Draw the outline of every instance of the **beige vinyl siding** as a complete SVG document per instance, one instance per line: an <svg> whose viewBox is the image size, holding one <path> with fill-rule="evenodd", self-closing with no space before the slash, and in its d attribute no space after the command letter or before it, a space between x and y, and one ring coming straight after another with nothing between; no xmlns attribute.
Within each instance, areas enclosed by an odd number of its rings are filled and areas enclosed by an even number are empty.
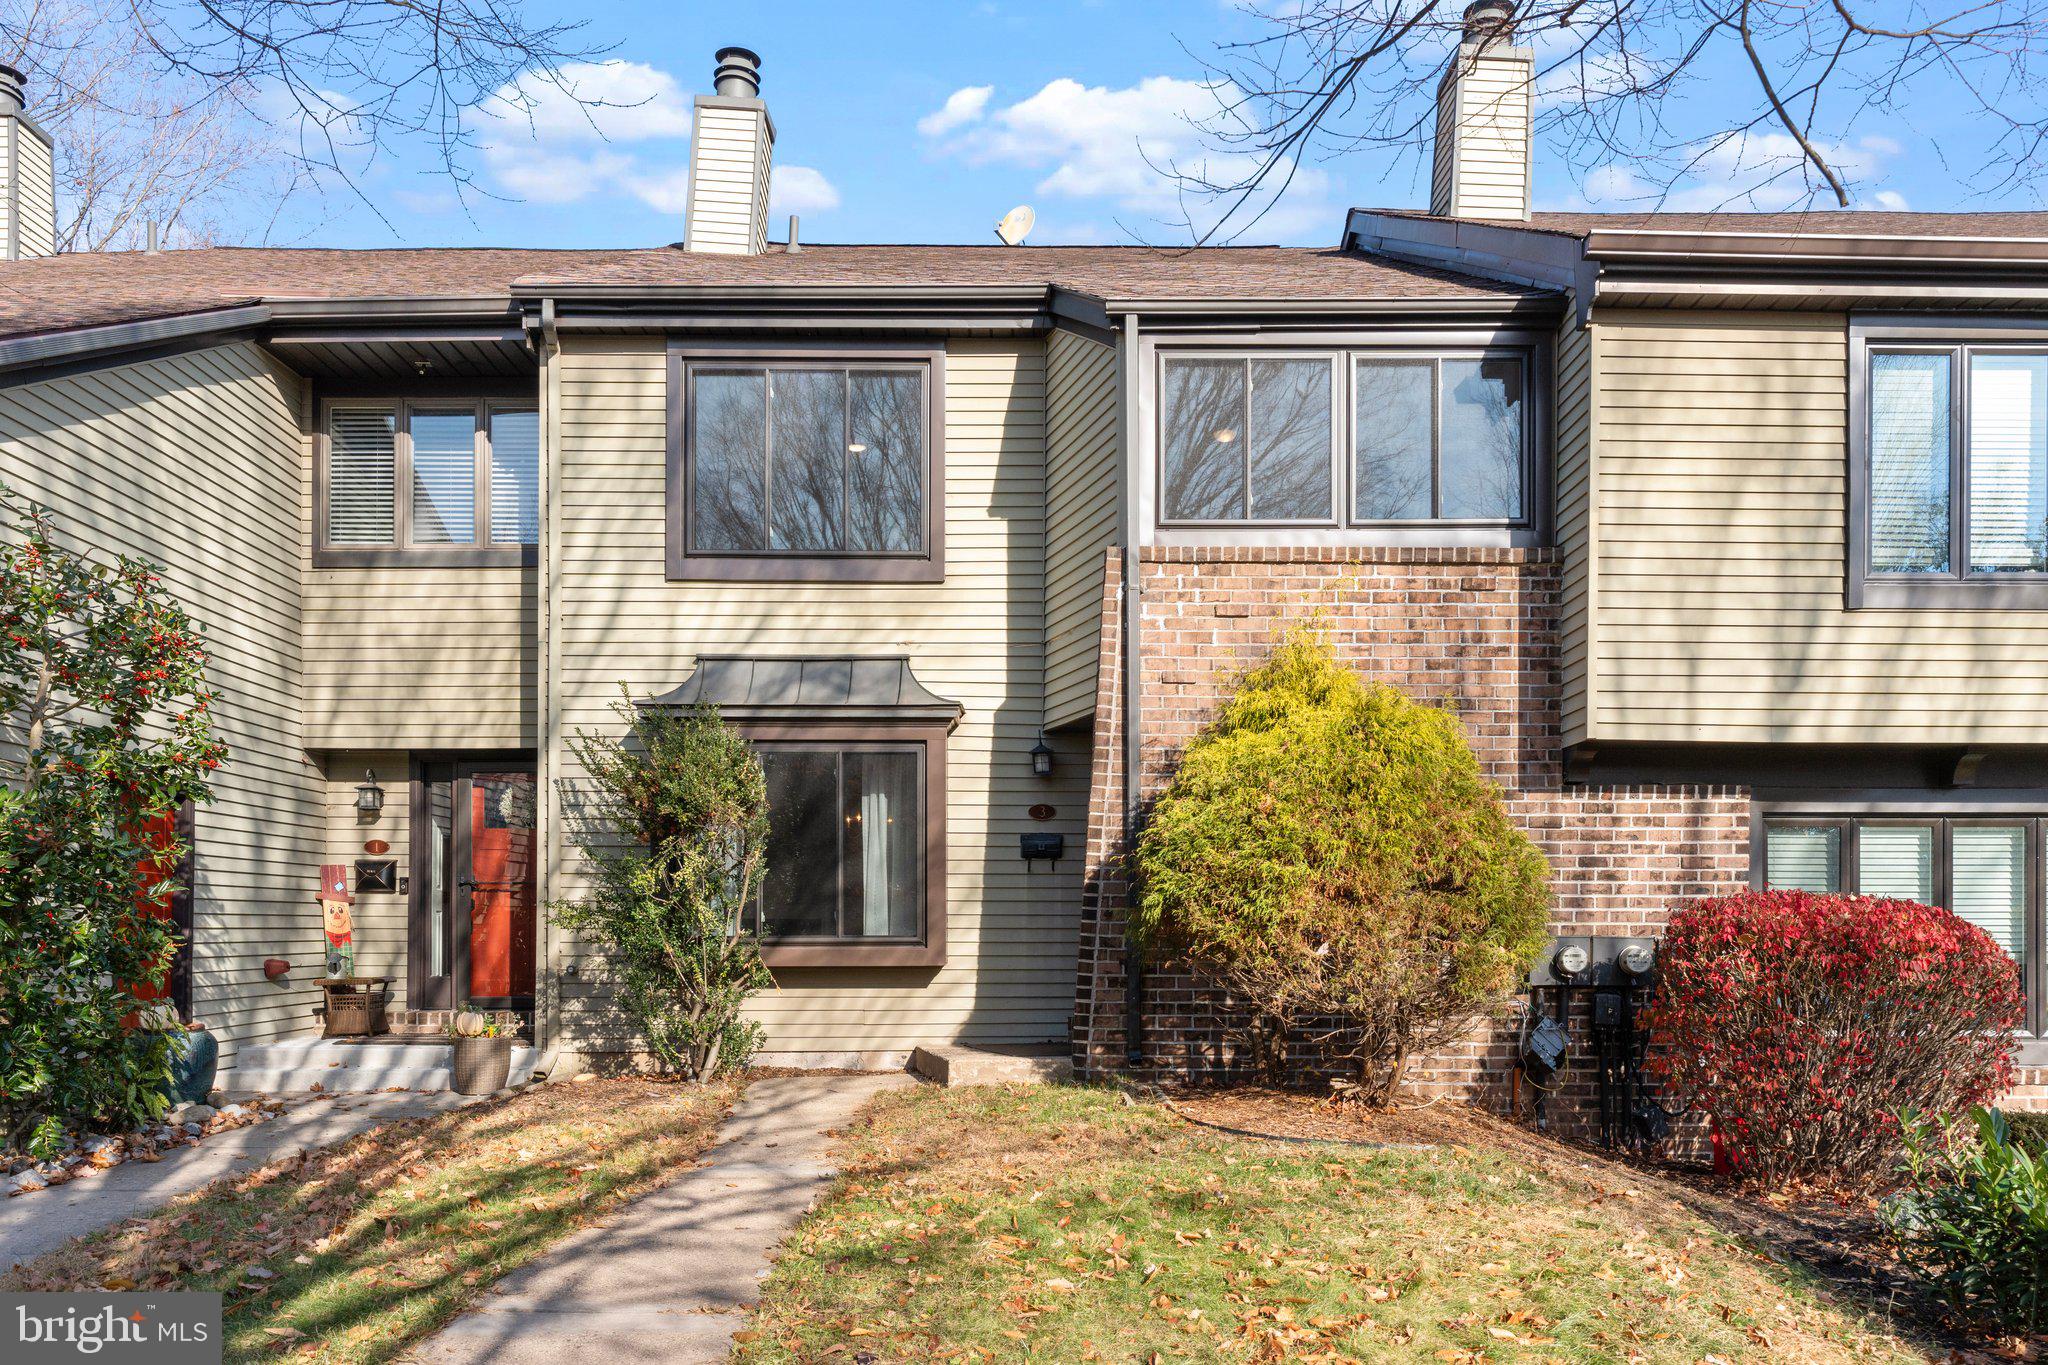
<svg viewBox="0 0 2048 1365"><path fill-rule="evenodd" d="M669 688L690 673L699 654L905 654L922 683L967 708L948 745L949 960L942 969L789 970L755 1006L775 1053L895 1052L940 1041L1025 1042L1063 1038L1071 1006L1089 758L1087 735L1056 736L1057 774L1048 781L1031 776L1029 758L1042 714L1045 365L1042 341L953 341L946 355L946 580L939 584L678 583L664 580L665 359L660 338L565 338L560 367L559 467L552 521L550 619L557 683L550 701L548 815L556 895L574 894L582 870L562 838L563 805L576 799L578 771L562 743L574 727L610 728L620 680L640 697ZM584 944L561 945L564 1033L577 1046L616 1047L629 1043L601 981L601 954ZM1069 855L1054 868L1021 862L1017 836L1030 830L1065 833ZM1039 801L1056 806L1058 818L1040 825L1026 814Z"/></svg>
<svg viewBox="0 0 2048 1365"><path fill-rule="evenodd" d="M230 1058L240 1043L272 1039L307 1027L316 1000L321 934L312 894L322 843L322 777L304 756L301 716L300 584L299 381L252 345L235 345L0 390L0 478L56 511L62 534L80 544L143 556L163 566L165 584L206 630L219 731L231 750L214 783L215 801L195 812L194 1014L217 1031ZM298 968L284 985L265 980L261 965L267 957L287 957Z"/></svg>
<svg viewBox="0 0 2048 1365"><path fill-rule="evenodd" d="M1432 172L1432 211L1456 216L1495 219L1523 219L1528 216L1530 188L1530 106L1533 59L1529 49L1508 47L1481 53L1469 45L1461 48L1449 79L1440 84Z"/></svg>
<svg viewBox="0 0 2048 1365"><path fill-rule="evenodd" d="M344 864L350 871L352 887L355 862L364 858L396 859L398 876L407 877L409 802L408 756L401 752L348 752L328 755L324 762L324 850L320 862ZM407 961L408 896L396 892L359 894L353 908L357 974L393 977L390 1002L394 1008L404 1005ZM355 809L357 787L372 769L385 792L385 805L375 818L365 818ZM389 852L373 855L364 849L364 843L378 839L390 844Z"/></svg>
<svg viewBox="0 0 2048 1365"><path fill-rule="evenodd" d="M2048 612L1844 610L1848 322L1844 316L1603 310L1597 314L1599 379L1596 683L1588 738L1612 740L1811 741L1869 743L2048 743Z"/></svg>
<svg viewBox="0 0 2048 1365"><path fill-rule="evenodd" d="M16 130L18 145L16 171L20 179L16 202L19 213L19 253L22 258L54 254L56 249L55 230L55 205L52 154L50 146L23 127Z"/></svg>
<svg viewBox="0 0 2048 1365"><path fill-rule="evenodd" d="M766 193L771 167L772 143L767 131L764 111L699 104L695 120L696 145L692 149L693 171L686 230L689 249L730 254L759 254L766 241Z"/></svg>
<svg viewBox="0 0 2048 1365"><path fill-rule="evenodd" d="M1555 470L1555 533L1561 561L1561 603L1559 628L1562 740L1569 745L1585 739L1589 698L1588 644L1594 619L1590 565L1595 529L1595 511L1591 497L1593 458L1591 395L1596 384L1592 331L1569 316L1561 327L1555 351L1555 396L1553 439Z"/></svg>
<svg viewBox="0 0 2048 1365"><path fill-rule="evenodd" d="M1065 332L1055 332L1047 342L1046 521L1046 602L1045 726L1049 729L1092 721L1097 680L1104 549L1118 540L1120 524L1116 352L1113 347Z"/></svg>
<svg viewBox="0 0 2048 1365"><path fill-rule="evenodd" d="M480 750L535 747L538 676L537 634L538 571L531 567L450 567L427 564L336 568L311 568L315 443L305 441L305 664L306 744L309 749Z"/></svg>
<svg viewBox="0 0 2048 1365"><path fill-rule="evenodd" d="M533 568L384 568L310 569L307 575L305 623L307 746L316 750L363 748L478 750L534 747L537 674L537 574Z"/></svg>

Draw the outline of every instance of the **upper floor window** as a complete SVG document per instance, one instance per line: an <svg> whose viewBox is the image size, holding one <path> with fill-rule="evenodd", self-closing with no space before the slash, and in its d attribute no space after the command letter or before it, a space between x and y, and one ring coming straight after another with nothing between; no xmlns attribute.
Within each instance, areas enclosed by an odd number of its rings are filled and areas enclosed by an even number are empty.
<svg viewBox="0 0 2048 1365"><path fill-rule="evenodd" d="M1967 608L2048 607L2048 330L2020 321L1858 319L1850 328L1853 373L1849 605L1875 607L1934 605Z"/></svg>
<svg viewBox="0 0 2048 1365"><path fill-rule="evenodd" d="M540 457L538 412L533 406L485 401L336 401L329 405L321 435L322 454L318 483L318 555L324 563L377 563L387 557L469 563L524 561L538 540Z"/></svg>
<svg viewBox="0 0 2048 1365"><path fill-rule="evenodd" d="M939 576L939 470L934 429L936 362L927 358L898 360L886 351L871 359L794 358L759 362L705 358L680 359L681 428L671 484L671 577L933 581Z"/></svg>
<svg viewBox="0 0 2048 1365"><path fill-rule="evenodd" d="M1161 365L1159 499L1161 525L1188 527L1258 524L1364 530L1406 527L1512 528L1528 524L1536 425L1530 399L1532 356L1526 349L1362 349L1333 352L1168 355Z"/></svg>

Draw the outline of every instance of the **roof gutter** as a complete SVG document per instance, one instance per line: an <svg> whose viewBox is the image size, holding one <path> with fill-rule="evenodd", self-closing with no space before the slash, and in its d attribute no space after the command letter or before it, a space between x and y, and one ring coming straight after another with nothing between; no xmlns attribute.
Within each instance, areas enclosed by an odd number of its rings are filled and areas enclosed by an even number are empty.
<svg viewBox="0 0 2048 1365"><path fill-rule="evenodd" d="M49 368L191 341L196 338L221 336L257 330L272 321L272 310L264 304L251 304L105 326L73 329L0 341L0 371L9 383L24 382L18 371L44 372Z"/></svg>

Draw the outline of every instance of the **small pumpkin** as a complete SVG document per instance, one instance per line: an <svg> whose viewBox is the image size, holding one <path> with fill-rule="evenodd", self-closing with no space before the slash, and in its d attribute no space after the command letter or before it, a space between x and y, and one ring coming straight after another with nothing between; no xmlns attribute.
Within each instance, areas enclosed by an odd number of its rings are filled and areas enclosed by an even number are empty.
<svg viewBox="0 0 2048 1365"><path fill-rule="evenodd" d="M451 1031L455 1036L469 1038L490 1036L494 1029L494 1020L490 1017L474 1010L464 1010L455 1015L451 1024Z"/></svg>

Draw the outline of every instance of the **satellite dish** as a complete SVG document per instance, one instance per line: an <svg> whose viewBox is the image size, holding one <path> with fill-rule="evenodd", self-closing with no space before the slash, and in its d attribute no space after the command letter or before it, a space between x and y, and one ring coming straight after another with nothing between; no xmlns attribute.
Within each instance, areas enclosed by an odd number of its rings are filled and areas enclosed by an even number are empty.
<svg viewBox="0 0 2048 1365"><path fill-rule="evenodd" d="M1028 205L1019 205L1008 212L996 226L996 234L1003 243L1012 246L1021 245L1035 225L1035 211Z"/></svg>

